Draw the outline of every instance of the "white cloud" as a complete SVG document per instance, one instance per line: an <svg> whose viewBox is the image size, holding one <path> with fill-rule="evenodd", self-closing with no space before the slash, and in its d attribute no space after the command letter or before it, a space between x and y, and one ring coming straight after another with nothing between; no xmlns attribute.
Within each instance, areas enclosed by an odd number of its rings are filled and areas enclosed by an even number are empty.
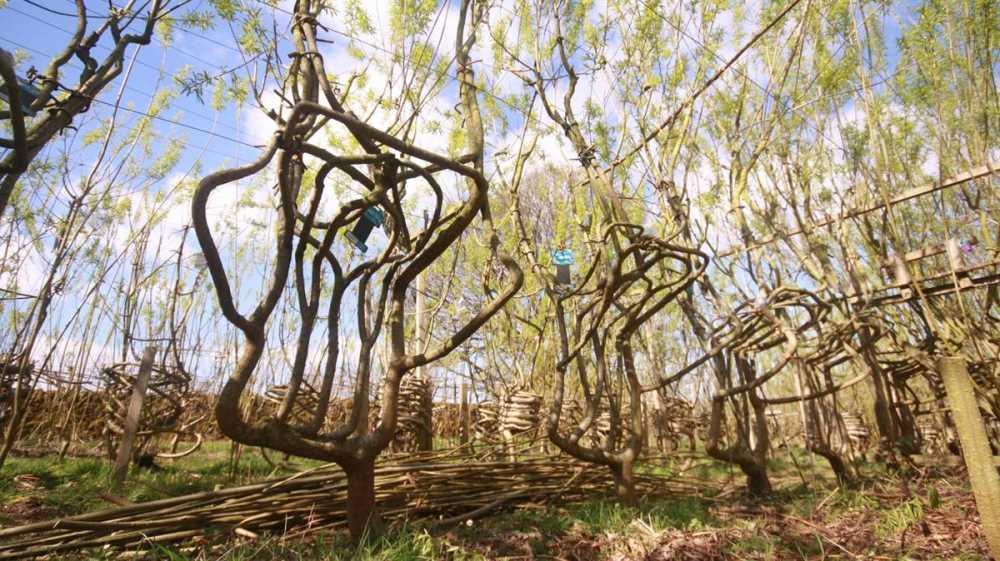
<svg viewBox="0 0 1000 561"><path fill-rule="evenodd" d="M275 123L260 107L252 106L245 116L246 121L244 126L251 143L259 145L265 145L269 142L277 128ZM280 109L280 98L273 90L267 90L261 96L264 107L276 110Z"/></svg>

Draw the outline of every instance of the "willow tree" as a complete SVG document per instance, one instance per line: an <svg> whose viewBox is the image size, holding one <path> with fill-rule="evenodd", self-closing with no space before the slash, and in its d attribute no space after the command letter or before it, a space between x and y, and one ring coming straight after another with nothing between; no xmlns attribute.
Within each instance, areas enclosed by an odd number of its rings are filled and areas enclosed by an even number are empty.
<svg viewBox="0 0 1000 561"><path fill-rule="evenodd" d="M104 221L121 207L110 202L116 189L136 178L122 163L142 149L135 149L140 142L148 148L153 121L171 102L174 96L154 97L136 126L127 127L120 114L135 110L122 107L123 93L142 48L167 29L191 0L128 1L119 6L108 5L107 15L97 15L92 1L73 0L73 14L64 10L71 5L55 7L37 2L34 6L52 16L76 19L70 39L40 72L33 68L21 72L7 56L0 57L0 69L7 91L8 107L0 112L0 119L11 121L12 139L0 138L0 147L9 149L0 161L0 214L11 231L5 242L38 236L38 251L24 250L31 258L40 257L45 264L29 295L20 295L10 340L9 355L21 363L20 370L26 370L36 351L42 358L34 366L46 370L53 359L75 361L76 357L57 355L85 305L94 303L110 272L103 264L90 269L94 256L110 250L117 235L108 231L122 225ZM175 139L163 146L158 155L145 154L149 168L145 173L151 181L135 191L146 190L176 166L182 142ZM0 457L1 466L17 438L28 406L29 387L18 384L12 421L6 425ZM52 322L54 301L63 293L86 300L61 323ZM112 112L101 128L77 135L77 131L92 124L81 117L97 103L109 106ZM86 172L79 178L69 177L74 150L87 152ZM43 151L60 134L66 139L66 147L54 158L46 158ZM45 327L53 328L47 349L40 352L38 342ZM115 96L106 100L99 98L116 79L122 81ZM69 80L66 70L76 62L82 67L75 79ZM7 252L6 261L9 266L19 259ZM86 270L92 277L83 283L77 282ZM19 211L4 214L10 205ZM42 237L51 249L43 251ZM89 349L93 342L79 345Z"/></svg>
<svg viewBox="0 0 1000 561"><path fill-rule="evenodd" d="M555 369L554 394L546 424L548 438L564 452L589 462L605 465L611 470L619 497L630 505L636 501L633 470L646 440L646 419L643 408L640 351L636 342L639 329L685 290L704 271L708 258L697 251L645 233L636 225L611 225L592 241L594 247L602 247L610 254L612 237L619 233L623 239L621 253L612 256L597 249L576 286L568 291L550 284L549 291L555 302L555 319L560 353ZM570 421L561 428L567 374L575 369L585 401L584 417L574 426ZM603 410L607 411L610 421L608 433L591 447L582 443L581 438L591 427ZM567 306L573 321L567 319Z"/></svg>
<svg viewBox="0 0 1000 561"><path fill-rule="evenodd" d="M137 63L137 51L133 50L113 96L108 98L108 112L100 107L62 132L65 141L37 156L30 172L21 175L11 203L12 211L3 216L3 290L19 296L3 305L2 312L9 317L11 327L0 339L5 354L20 362L23 372L34 361L35 375L15 391L14 414L4 428L4 442L0 452L0 465L16 442L32 403L32 389L39 384L41 372L62 371L54 377L79 385L101 353L94 351L121 325L104 313L115 308L116 282L122 274L138 285L150 286L161 279L147 277L147 273L158 271L156 252L173 243L163 223L183 181L164 187L171 179L185 175L180 165L185 139L174 136L162 144L154 141L163 138L153 125L176 101L178 92L156 84L158 93L139 109L126 108L124 98ZM130 253L137 268L123 272L123 264ZM133 120L125 116L139 110L144 116ZM149 194L140 198L135 193Z"/></svg>
<svg viewBox="0 0 1000 561"><path fill-rule="evenodd" d="M588 193L595 206L593 213L575 213L557 240L545 241L522 207L521 188L525 160L533 150L520 151L510 185L520 251L531 264L535 281L551 300L554 329L540 333L553 339L555 371L551 384L553 396L546 422L547 437L561 450L577 458L610 468L620 497L626 504L636 501L633 470L647 438L643 402L645 361L638 339L641 329L661 312L703 272L709 259L704 254L676 242L677 230L660 235L646 225L643 207L626 204L628 193L642 190L601 165L606 139L586 125L593 113L578 116L582 90L578 59L597 60L605 47L594 39L601 31L582 32L591 15L586 4L559 3L521 8L522 35L531 36L526 45L511 44L503 37L493 37L537 98L550 122L556 125L579 161L576 175L584 179L580 185L567 184L568 193L555 195L572 199ZM578 277L571 283L552 274L545 245L551 249L572 248ZM572 375L583 401L582 411L576 420L569 414L567 377ZM568 222L559 206L548 209L543 222ZM600 416L607 420L606 434L588 440L583 437L595 429ZM561 99L553 90L551 72L566 79ZM594 69L588 68L587 79L594 80Z"/></svg>
<svg viewBox="0 0 1000 561"><path fill-rule="evenodd" d="M647 427L643 404L648 360L637 341L640 329L658 315L702 273L709 259L702 253L651 234L640 225L619 223L602 226L589 226L566 220L564 209L550 205L536 212L527 211L529 196L521 191L522 184L530 189L539 175L530 175L526 182L519 164L510 183L515 227L519 240L518 248L531 267L531 280L548 298L550 305L543 308L548 319L537 327L536 358L544 345L551 350L546 355L554 365L554 375L543 383L553 392L545 424L546 436L558 449L580 460L607 467L611 471L619 498L628 505L637 501L633 469L645 446ZM546 247L572 252L574 275L559 274L552 266L555 260L546 253ZM563 223L556 240L542 225ZM567 268L571 266L564 261L554 264ZM509 315L520 318L518 310Z"/></svg>
<svg viewBox="0 0 1000 561"><path fill-rule="evenodd" d="M760 183L742 203L758 236L727 255L745 263L776 262L783 270L808 275L845 319L875 314L877 322L860 322L862 368L871 372L865 397L870 396L884 454L915 453L919 439L908 402L914 401L907 378L894 374L893 358L887 365L884 356L922 353L933 379L933 355L950 346L964 346L973 360L993 354L987 347L994 329L981 313L995 305L988 291L968 291L959 298L921 298L873 309L872 302L895 288L898 278L894 258L951 240L973 241L962 254L968 266L983 265L996 258L996 233L988 217L996 204L996 163L998 110L1000 106L994 68L997 9L992 3L927 1L912 5L914 17L899 29L898 42L887 38L897 21L883 2L831 2L825 18L814 18L806 24L807 42L815 47L800 54L799 73L811 79L794 81L788 92L787 115L755 170ZM948 272L938 264L923 261L905 263L911 279ZM898 196L923 189L927 195L887 204ZM880 339L878 324L890 326L893 337ZM956 182L952 179L978 169L974 179Z"/></svg>
<svg viewBox="0 0 1000 561"><path fill-rule="evenodd" d="M107 86L123 72L130 47L139 47L149 44L159 23L169 19L173 13L189 4L190 0L156 0L142 3L132 0L111 10L94 25L91 19L94 13L84 0L75 0L76 24L69 41L41 72L30 77L37 85L34 100L20 99L28 108L30 113L42 112L37 117L26 119L20 108L9 108L7 112L13 120L15 135L12 143L3 138L1 146L12 149L0 162L0 216L4 213L11 195L19 179L46 144L71 125L79 115L89 110ZM64 67L76 58L83 67L73 85L66 85L63 77ZM94 50L107 47L109 52L100 57L95 54ZM65 15L59 10L45 9L59 15Z"/></svg>
<svg viewBox="0 0 1000 561"><path fill-rule="evenodd" d="M348 478L348 523L352 537L359 538L374 515L374 461L393 438L397 425L399 384L405 373L447 355L496 314L520 287L523 278L518 264L504 254L493 228L489 202L489 185L482 172L483 139L469 54L482 13L482 6L469 0L462 3L455 45L462 107L469 133L466 154L455 159L430 152L371 126L348 112L330 82L318 45L317 20L324 8L323 1L296 1L292 25L294 48L284 90L291 110L278 120L278 130L258 159L247 166L219 171L201 179L192 202L193 226L205 257L224 317L243 333L244 343L238 363L222 389L215 411L222 432L238 442L340 464ZM506 283L479 312L427 350L407 354L405 321L410 283L460 239L478 217L489 237L493 256L507 271ZM263 296L248 315L240 311L207 218L206 206L212 193L265 170L273 163L278 195L274 258ZM253 423L243 418L238 405L262 356L267 338L267 324L290 279L301 322L284 402L276 413ZM341 426L325 426L342 346L339 326L346 308L355 312L357 347L352 408ZM321 314L327 323L326 354L317 388L320 399L308 422L295 423L290 414L305 383L305 360L317 350L311 341ZM383 219L388 238L374 257L343 258L332 248L340 235L354 224L355 241ZM387 339L388 358L381 386L380 420L369 430L369 399L373 368L373 353L380 338ZM341 174L366 195L341 203L329 218L320 216L333 172ZM359 154L336 155L312 140L328 123L342 128L363 152ZM434 203L427 222L420 230L405 213L403 204L422 195ZM458 205L446 206L440 177L447 173L461 179L466 189ZM359 220L370 221L358 231Z"/></svg>
<svg viewBox="0 0 1000 561"><path fill-rule="evenodd" d="M687 135L698 100L734 68L763 37L780 25L799 2L793 0L766 14L763 24L729 59L720 58L713 71L705 63L708 57L701 57L693 76L679 46L688 40L686 32L675 20L648 3L616 3L613 8L630 16L617 20L592 14L587 3L557 2L519 8L521 43L498 42L526 85L531 87L546 116L564 138L583 172L580 186L590 190L595 201L594 238L616 256L603 265L584 261L583 270L593 267L602 272L616 269L653 272L640 257L624 266L617 261L644 236L632 225L643 224L651 229L643 235L691 248L706 242L693 234L687 212L668 179L677 169L677 151L689 142ZM756 160L767 146L778 121L776 114L768 116L766 133L746 140L734 135L735 153L729 162L711 161L720 170L729 169L730 192L741 197ZM708 354L698 361L699 366L711 358L720 379L731 379L731 369L712 340L712 323L695 308L693 283L685 281L679 294L681 305ZM609 69L624 75L611 79L605 100L581 99L589 87L595 89ZM674 372L653 372L649 392L696 370L689 365ZM717 309L725 309L711 280L699 274L707 264L701 264L693 277ZM718 5L690 8L703 21L715 22L719 15ZM783 84L794 63L794 55L781 62L776 82ZM660 192L672 200L657 212L646 202ZM573 359L579 345L575 340L558 365ZM664 277L639 281L647 288L670 282ZM801 31L793 37L792 54L801 49ZM755 386L756 374L747 371L743 385ZM618 51L606 48L611 36L621 44ZM596 281L599 286L610 286L610 278ZM692 82L681 96L676 93L688 81ZM642 356L643 363L653 363L652 357ZM800 30L804 17L793 25ZM758 457L745 465L762 463ZM701 44L706 55L713 49ZM615 112L618 101L623 110ZM770 371L759 377L770 378Z"/></svg>

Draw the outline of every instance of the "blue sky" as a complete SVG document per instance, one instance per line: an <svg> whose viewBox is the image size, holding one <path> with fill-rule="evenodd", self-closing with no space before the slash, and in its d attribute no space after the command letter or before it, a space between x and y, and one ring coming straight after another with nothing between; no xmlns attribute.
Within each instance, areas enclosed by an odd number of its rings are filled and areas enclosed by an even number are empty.
<svg viewBox="0 0 1000 561"><path fill-rule="evenodd" d="M144 47L125 95L125 103L140 109L150 101L156 86L172 86L172 77L186 67L193 71L206 71L214 75L225 68L232 68L240 63L240 53L226 44L233 42L219 31L191 32L180 30L174 35L174 45L167 51L159 39ZM207 151L206 161L230 159L242 161L253 157L255 151L249 144L250 137L231 106L225 111L216 113L192 96L185 96L173 104L173 111L166 118L183 123L176 124L160 120L155 128L166 136L182 135L194 143L206 136L212 139L213 144ZM76 21L74 17L57 15L20 0L10 0L0 14L3 22L0 43L8 51L21 50L29 56L22 69L32 65L42 71L54 54L61 50L72 35ZM40 0L49 8L72 14L75 9L73 2L57 0ZM75 59L68 64L62 82L70 86L80 65ZM91 15L101 14L102 4L92 2ZM108 52L106 40L94 52L99 56ZM116 87L106 88L102 98L112 99ZM95 16L88 23L92 29L98 22Z"/></svg>

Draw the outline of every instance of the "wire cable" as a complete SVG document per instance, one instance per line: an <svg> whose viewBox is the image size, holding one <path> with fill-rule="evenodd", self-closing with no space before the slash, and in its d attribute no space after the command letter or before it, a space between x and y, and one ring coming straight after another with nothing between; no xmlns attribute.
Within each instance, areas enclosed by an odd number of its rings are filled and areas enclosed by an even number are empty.
<svg viewBox="0 0 1000 561"><path fill-rule="evenodd" d="M13 12L20 14L37 22L57 30L71 37L75 34L66 29L44 20L14 7L7 7ZM137 64L150 69L158 73L164 72L164 69L138 59ZM190 109L185 109L190 113L208 122L216 123L215 119L204 114ZM126 86L126 88L136 93L152 98L155 95L130 86ZM225 123L217 123L220 125L234 131L238 131L238 129L232 125ZM111 52L111 48L99 44L94 47ZM230 71L225 68L209 64L214 68L221 69L225 72ZM173 47L169 47L173 50L180 50ZM45 54L43 56L52 56ZM187 55L193 57L195 55Z"/></svg>
<svg viewBox="0 0 1000 561"><path fill-rule="evenodd" d="M118 107L125 111L144 116L148 118L168 123L232 142L247 147L257 149L262 146L252 144L206 129L157 115L153 115L143 111L123 106ZM48 54L5 37L0 36L0 41L4 41L19 48L27 50L44 57L52 57ZM116 105L96 97L87 96L83 96L97 103L109 106ZM73 90L63 87L63 89L73 92ZM84 95L77 92L74 94L82 96ZM151 95L143 92L138 92L147 95ZM232 155L224 155L228 158Z"/></svg>

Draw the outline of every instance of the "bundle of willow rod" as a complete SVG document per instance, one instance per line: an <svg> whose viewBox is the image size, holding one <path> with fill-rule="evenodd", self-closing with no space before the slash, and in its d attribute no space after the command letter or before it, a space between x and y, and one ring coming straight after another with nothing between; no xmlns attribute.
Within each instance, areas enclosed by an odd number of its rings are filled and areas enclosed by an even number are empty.
<svg viewBox="0 0 1000 561"><path fill-rule="evenodd" d="M428 377L411 373L404 377L399 389L399 415L397 432L394 438L393 448L398 451L418 451L430 447L433 438L432 425L433 397L432 388Z"/></svg>
<svg viewBox="0 0 1000 561"><path fill-rule="evenodd" d="M434 404L433 411L433 430L436 437L455 440L459 439L461 433L463 420L461 414L461 407L459 403L439 402ZM470 415L474 405L469 407Z"/></svg>
<svg viewBox="0 0 1000 561"><path fill-rule="evenodd" d="M346 479L338 467L330 465L303 472L290 477L251 485L194 494L104 510L56 520L0 530L0 559L17 559L56 552L108 546L118 549L146 548L152 543L187 541L200 544L207 534L228 531L251 538L263 533L295 536L345 525ZM376 467L376 499L382 516L389 520L424 520L439 524L451 524L480 516L499 508L575 500L611 489L610 472L563 458L541 457L513 462L491 462L463 456L434 453L410 456L404 463ZM699 487L699 482L638 476L639 489L651 493L695 493Z"/></svg>
<svg viewBox="0 0 1000 561"><path fill-rule="evenodd" d="M399 388L397 413L398 419L397 429L389 448L393 452L418 452L430 449L433 442L433 393L429 377L410 373L403 377ZM377 395L372 404L372 411L375 418L380 418L381 397Z"/></svg>
<svg viewBox="0 0 1000 561"><path fill-rule="evenodd" d="M502 397L499 402L484 402L480 404L476 412L476 419L474 425L474 429L477 440L492 442L502 437L508 438L517 435L536 433L541 425L541 412L542 400L541 396L525 391L518 391Z"/></svg>

